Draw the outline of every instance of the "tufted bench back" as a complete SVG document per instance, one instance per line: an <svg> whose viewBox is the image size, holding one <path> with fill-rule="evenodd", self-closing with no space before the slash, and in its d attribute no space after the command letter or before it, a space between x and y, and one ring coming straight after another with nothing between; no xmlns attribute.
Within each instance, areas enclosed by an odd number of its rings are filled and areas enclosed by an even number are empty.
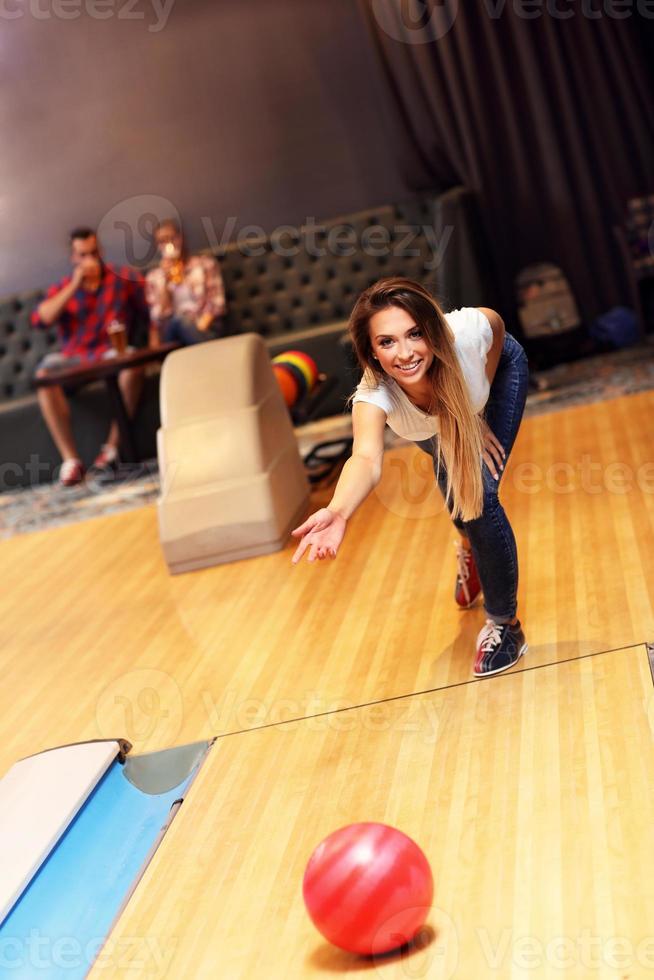
<svg viewBox="0 0 654 980"><path fill-rule="evenodd" d="M435 200L429 198L404 206L385 206L283 232L272 238L267 236L241 244L235 243L214 252L220 260L227 293L230 326L234 333L256 332L266 338L307 330L320 325L347 320L357 295L366 287L384 276L401 275L427 282L435 274L425 268L433 256L433 249L424 231L424 225L434 228Z"/></svg>
<svg viewBox="0 0 654 980"><path fill-rule="evenodd" d="M57 348L58 344L56 327L46 331L36 330L30 327L30 315L34 307L40 302L44 295L42 289L0 300L0 402L27 395L31 390L31 381L36 364L46 353Z"/></svg>
<svg viewBox="0 0 654 980"><path fill-rule="evenodd" d="M263 336L272 352L293 344L294 340L306 342L313 330L323 347L329 339L326 324L334 324L334 337L342 333L357 295L370 284L387 275L401 275L418 280L433 289L448 309L464 302L488 302L489 292L485 284L487 262L478 227L474 194L461 186L438 196L426 196L402 205L388 205L298 228L279 229L273 235L212 250L220 259L227 295L230 333L254 332ZM41 289L0 300L0 403L28 395L35 366L45 353L58 347L56 331L31 329L29 315L44 295ZM434 253L441 241L446 245L437 263ZM455 228L451 241L446 236Z"/></svg>

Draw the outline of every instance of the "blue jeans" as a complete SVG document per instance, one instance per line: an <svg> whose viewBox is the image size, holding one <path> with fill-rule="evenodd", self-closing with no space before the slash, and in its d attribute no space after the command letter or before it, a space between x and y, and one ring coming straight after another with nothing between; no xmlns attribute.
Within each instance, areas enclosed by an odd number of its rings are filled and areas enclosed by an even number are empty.
<svg viewBox="0 0 654 980"><path fill-rule="evenodd" d="M528 388L529 374L526 355L521 345L507 332L484 412L484 419L505 450L504 470L499 472L500 479L496 481L486 464L482 461L483 497L483 510L478 518L465 522L457 518L452 522L469 540L484 595L484 606L488 617L499 623L509 622L515 617L517 608L518 566L517 548L513 531L499 499L499 485L522 419ZM435 474L437 470L438 436L415 443L433 457ZM438 483L444 498L446 494L447 474L441 457Z"/></svg>
<svg viewBox="0 0 654 980"><path fill-rule="evenodd" d="M222 318L217 317L206 331L200 331L192 321L181 317L175 317L166 321L162 331L162 342L176 342L187 346L219 338L222 332Z"/></svg>

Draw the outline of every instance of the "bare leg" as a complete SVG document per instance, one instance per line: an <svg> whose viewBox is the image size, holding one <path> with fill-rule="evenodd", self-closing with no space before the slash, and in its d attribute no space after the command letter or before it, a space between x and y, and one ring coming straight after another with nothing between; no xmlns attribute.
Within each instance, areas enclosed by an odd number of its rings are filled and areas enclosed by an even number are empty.
<svg viewBox="0 0 654 980"><path fill-rule="evenodd" d="M60 385L55 386L39 387L37 391L38 402L44 419L55 444L63 460L79 458L72 430L70 408L66 397ZM38 371L37 376L42 377L46 375L47 371Z"/></svg>
<svg viewBox="0 0 654 980"><path fill-rule="evenodd" d="M119 385L128 416L132 418L136 411L144 382L144 368L137 367L126 369L120 372L118 380ZM105 443L118 449L119 443L119 431L117 422L113 420Z"/></svg>

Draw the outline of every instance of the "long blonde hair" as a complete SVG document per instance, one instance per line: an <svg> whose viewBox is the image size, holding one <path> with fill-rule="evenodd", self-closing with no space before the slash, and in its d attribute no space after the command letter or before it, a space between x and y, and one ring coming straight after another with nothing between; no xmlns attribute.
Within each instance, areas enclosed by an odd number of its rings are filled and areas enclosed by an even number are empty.
<svg viewBox="0 0 654 980"><path fill-rule="evenodd" d="M409 313L422 334L428 348L434 356L427 375L431 383L430 413L438 418L440 427L440 451L447 474L446 501L453 517L468 521L480 516L483 508L482 455L483 448L481 419L473 410L464 377L454 347L454 336L437 302L423 286L412 280L400 277L380 279L360 295L350 316L349 331L361 370L373 375L377 385L385 376L385 372L373 358L369 326L370 319L376 312L391 307L397 307Z"/></svg>

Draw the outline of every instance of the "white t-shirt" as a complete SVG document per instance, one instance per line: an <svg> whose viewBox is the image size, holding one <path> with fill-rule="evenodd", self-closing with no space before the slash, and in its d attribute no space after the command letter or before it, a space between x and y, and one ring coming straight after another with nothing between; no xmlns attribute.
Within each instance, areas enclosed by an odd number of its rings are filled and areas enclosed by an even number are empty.
<svg viewBox="0 0 654 980"><path fill-rule="evenodd" d="M473 410L477 413L481 412L488 399L490 387L485 371L486 360L493 341L493 332L487 317L477 308L458 308L444 316L454 335L455 351L460 364L470 397ZM370 370L366 369L353 397L352 404L362 400L377 405L385 411L389 427L398 435L408 440L415 441L425 440L439 432L439 419L420 410L411 402L399 384L391 376L386 376L378 382Z"/></svg>

